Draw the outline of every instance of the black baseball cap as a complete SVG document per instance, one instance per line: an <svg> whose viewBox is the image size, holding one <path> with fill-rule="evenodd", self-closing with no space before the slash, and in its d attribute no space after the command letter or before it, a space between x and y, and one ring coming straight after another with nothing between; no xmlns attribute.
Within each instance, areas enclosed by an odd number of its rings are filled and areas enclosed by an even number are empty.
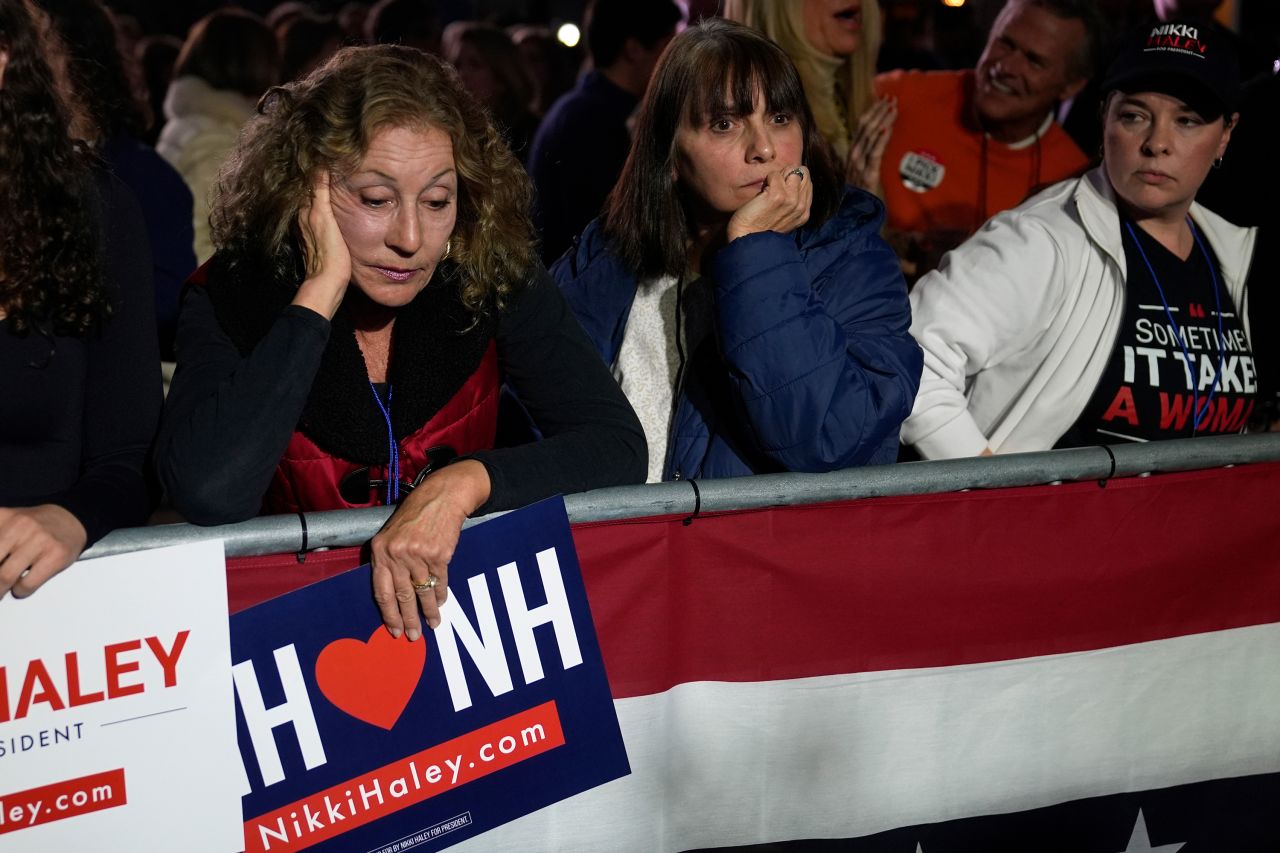
<svg viewBox="0 0 1280 853"><path fill-rule="evenodd" d="M1102 90L1104 95L1115 90L1131 93L1142 91L1159 92L1177 97L1209 121L1234 111L1241 95L1239 62L1229 34L1205 20L1181 20L1161 23L1135 34L1126 41L1105 75Z"/></svg>

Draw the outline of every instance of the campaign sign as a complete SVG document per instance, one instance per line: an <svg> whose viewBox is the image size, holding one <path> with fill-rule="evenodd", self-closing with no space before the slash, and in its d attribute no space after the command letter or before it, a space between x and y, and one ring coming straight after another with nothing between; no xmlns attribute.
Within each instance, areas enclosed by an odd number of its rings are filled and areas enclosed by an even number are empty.
<svg viewBox="0 0 1280 853"><path fill-rule="evenodd" d="M390 637L371 598L371 569L367 565L241 612L232 618L232 650L240 745L249 790L243 801L245 849L251 853L279 853L304 849L388 853L437 850L630 772L562 500L556 498L464 530L449 569L449 595L439 627L416 642Z"/></svg>
<svg viewBox="0 0 1280 853"><path fill-rule="evenodd" d="M158 549L76 563L48 581L31 598L0 598L0 851L94 850L128 853L156 850L206 851L216 853L237 849L241 839L239 801L242 777L236 756L225 564L220 541Z"/></svg>

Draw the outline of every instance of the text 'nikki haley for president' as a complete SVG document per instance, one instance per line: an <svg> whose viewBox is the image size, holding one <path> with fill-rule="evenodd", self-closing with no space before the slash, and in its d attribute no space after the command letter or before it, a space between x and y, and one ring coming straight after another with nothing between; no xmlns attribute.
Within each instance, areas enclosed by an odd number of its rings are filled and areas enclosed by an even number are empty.
<svg viewBox="0 0 1280 853"><path fill-rule="evenodd" d="M557 499L464 530L450 567L450 596L441 610L441 624L416 643L390 637L371 599L368 565L237 614L232 621L232 652L240 748L245 770L244 839L246 851L286 851L307 848L382 851L438 849L629 772L562 501Z"/></svg>

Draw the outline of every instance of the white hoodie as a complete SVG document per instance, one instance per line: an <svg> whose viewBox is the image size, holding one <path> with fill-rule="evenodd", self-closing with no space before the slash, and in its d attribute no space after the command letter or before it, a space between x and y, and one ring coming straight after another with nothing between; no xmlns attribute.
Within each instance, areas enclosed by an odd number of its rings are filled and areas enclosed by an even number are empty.
<svg viewBox="0 0 1280 853"><path fill-rule="evenodd" d="M944 258L940 268L919 280L910 297L913 315L911 332L924 350L924 369L913 411L902 427L902 442L914 445L924 458L974 456L989 447L997 453L1049 450L1080 416L1109 361L1125 308L1126 263L1114 193L1101 166L1082 177L1057 183L1016 208L995 215L980 231ZM1218 258L1223 283L1249 328L1243 290L1257 230L1237 227L1193 202L1190 215Z"/></svg>
<svg viewBox="0 0 1280 853"><path fill-rule="evenodd" d="M236 142L242 126L255 112L255 101L235 91L214 89L200 77L182 76L172 81L165 98L164 109L167 121L157 142L157 150L180 174L192 192L196 260L201 264L213 254L209 221L210 197L219 169Z"/></svg>

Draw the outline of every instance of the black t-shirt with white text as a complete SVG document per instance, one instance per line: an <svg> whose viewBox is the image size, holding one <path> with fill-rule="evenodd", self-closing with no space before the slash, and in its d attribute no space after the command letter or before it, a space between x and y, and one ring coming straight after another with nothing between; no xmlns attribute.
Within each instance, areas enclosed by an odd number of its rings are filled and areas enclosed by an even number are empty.
<svg viewBox="0 0 1280 853"><path fill-rule="evenodd" d="M1121 225L1127 268L1124 314L1110 359L1093 394L1079 418L1056 445L1062 447L1155 440L1240 432L1247 422L1257 395L1256 370L1241 318L1222 280L1215 255L1202 235L1183 261L1140 228L1122 218ZM1199 426L1194 425L1193 406L1199 413Z"/></svg>

